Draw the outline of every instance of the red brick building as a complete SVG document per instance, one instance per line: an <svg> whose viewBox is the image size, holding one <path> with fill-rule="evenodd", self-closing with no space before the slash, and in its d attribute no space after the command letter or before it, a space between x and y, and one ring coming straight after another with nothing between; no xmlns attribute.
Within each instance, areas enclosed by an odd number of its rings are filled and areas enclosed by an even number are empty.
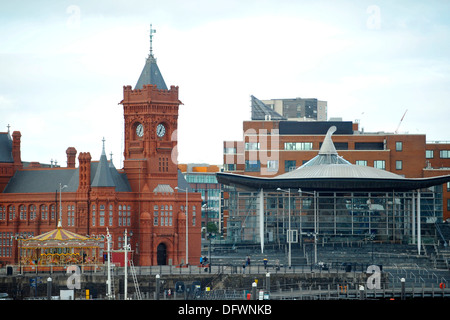
<svg viewBox="0 0 450 320"><path fill-rule="evenodd" d="M108 229L112 237L113 249L121 249L124 244L124 231L128 231L135 265L193 264L199 260L201 253L201 196L191 190L177 167L176 138L179 104L178 87L167 88L152 52L148 58L135 88L124 86L122 104L124 115L124 169L116 169L111 159L107 160L104 141L100 160L93 160L89 152L78 152L73 146L67 149L67 167L46 167L37 163L27 166L21 160L20 131L0 133L0 264L16 263L18 259L18 239L34 236L55 229L60 216L63 228L82 235L106 235Z"/></svg>

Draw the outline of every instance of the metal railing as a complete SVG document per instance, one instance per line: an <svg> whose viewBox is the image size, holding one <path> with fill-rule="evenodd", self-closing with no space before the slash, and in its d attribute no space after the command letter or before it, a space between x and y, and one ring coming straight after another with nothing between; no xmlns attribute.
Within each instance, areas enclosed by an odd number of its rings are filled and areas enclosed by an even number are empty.
<svg viewBox="0 0 450 320"><path fill-rule="evenodd" d="M268 273L275 274L279 274L317 273L343 273L354 272L352 273L366 272L369 264L333 262L335 263L308 265L293 265L289 268L288 265L267 265L254 263L243 268L241 264L212 264L211 267L207 266L190 265L186 266L165 265L149 266L133 266L137 276L144 275L189 275L205 275L210 274L214 275L231 274L264 274ZM57 268L34 266L27 266L9 265L0 269L0 275L6 275L10 273L7 269L12 268L12 274L61 274L66 273L66 268L61 266ZM85 274L107 275L107 265L97 265L93 268L88 268L80 266L80 273ZM124 271L124 267L113 266L112 271L114 275L123 275Z"/></svg>

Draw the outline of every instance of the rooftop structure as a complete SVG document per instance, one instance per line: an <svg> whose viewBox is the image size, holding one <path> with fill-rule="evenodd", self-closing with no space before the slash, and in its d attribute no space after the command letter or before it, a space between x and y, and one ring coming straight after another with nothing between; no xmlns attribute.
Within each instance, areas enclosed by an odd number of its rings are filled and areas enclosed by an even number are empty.
<svg viewBox="0 0 450 320"><path fill-rule="evenodd" d="M270 109L279 114L286 120L307 121L327 121L327 102L319 100L315 98L302 98L298 97L296 98L281 99L277 99L261 100L260 102Z"/></svg>
<svg viewBox="0 0 450 320"><path fill-rule="evenodd" d="M269 107L261 101L252 95L251 98L251 116L252 120L287 120L287 118L281 115Z"/></svg>

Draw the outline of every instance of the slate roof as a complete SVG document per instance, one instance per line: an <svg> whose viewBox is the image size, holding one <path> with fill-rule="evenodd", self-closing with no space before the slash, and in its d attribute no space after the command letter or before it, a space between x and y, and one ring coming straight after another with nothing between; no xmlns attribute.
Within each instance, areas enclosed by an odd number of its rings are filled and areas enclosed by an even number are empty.
<svg viewBox="0 0 450 320"><path fill-rule="evenodd" d="M9 132L7 133L0 133L0 162L6 163L10 163L14 162L12 154L12 140L10 135Z"/></svg>
<svg viewBox="0 0 450 320"><path fill-rule="evenodd" d="M149 56L146 60L146 62L139 78L136 84L135 89L142 89L144 85L151 84L156 85L158 89L162 89L166 90L168 89L161 73L155 59L153 55L149 55Z"/></svg>
<svg viewBox="0 0 450 320"><path fill-rule="evenodd" d="M103 149L97 168L95 172L94 178L91 183L91 187L111 187L115 186L115 184L112 177L112 171L114 171L110 166L106 157L105 150ZM92 173L91 171L91 175L92 177Z"/></svg>
<svg viewBox="0 0 450 320"><path fill-rule="evenodd" d="M187 190L189 191L187 192L194 192L190 185L185 178L181 171L178 168L177 174L178 172L177 179L177 185L179 189L178 188L177 191L180 192L186 192L181 190L180 189Z"/></svg>
<svg viewBox="0 0 450 320"><path fill-rule="evenodd" d="M62 192L77 192L79 181L79 168L63 168L41 169L34 169L18 170L9 182L3 193L49 193L59 191L59 182L63 185L67 185L67 188L62 189ZM128 181L126 174L118 171L115 167L106 161L106 167L104 162L106 158L97 162L95 161L91 162L91 187L115 187L115 192L131 192L131 188Z"/></svg>

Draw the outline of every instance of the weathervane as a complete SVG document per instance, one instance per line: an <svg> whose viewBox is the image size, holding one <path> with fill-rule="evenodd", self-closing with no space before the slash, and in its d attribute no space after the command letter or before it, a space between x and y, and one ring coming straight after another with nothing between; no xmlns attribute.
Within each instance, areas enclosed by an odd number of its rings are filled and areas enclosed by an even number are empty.
<svg viewBox="0 0 450 320"><path fill-rule="evenodd" d="M152 28L152 24L150 24L150 56L153 56L152 47L152 42L153 34L156 33L156 30Z"/></svg>
<svg viewBox="0 0 450 320"><path fill-rule="evenodd" d="M102 141L103 145L102 150L102 154L105 154L105 138L103 137Z"/></svg>

